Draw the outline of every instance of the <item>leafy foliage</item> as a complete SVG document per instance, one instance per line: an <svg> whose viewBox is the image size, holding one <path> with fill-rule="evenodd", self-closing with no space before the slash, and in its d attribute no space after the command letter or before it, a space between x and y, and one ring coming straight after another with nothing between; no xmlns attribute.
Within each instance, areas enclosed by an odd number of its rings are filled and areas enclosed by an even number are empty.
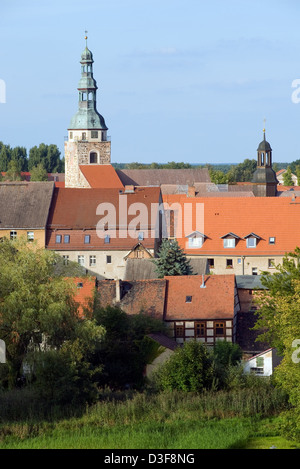
<svg viewBox="0 0 300 469"><path fill-rule="evenodd" d="M95 366L103 365L103 372L99 380L100 386L108 386L114 389L119 389L127 386L140 387L143 383L143 373L146 365L152 358L155 345L146 335L152 332L160 332L164 330L164 326L161 321L152 318L143 314L129 316L119 308L110 306L102 308L96 304L94 315L97 323L105 328L106 334L100 348L96 351L92 360Z"/></svg>
<svg viewBox="0 0 300 469"><path fill-rule="evenodd" d="M3 240L0 244L0 338L6 342L7 362L6 366L7 374L6 380L11 387L15 386L22 373L22 367L30 352L42 351L46 349L60 349L66 341L73 341L84 334L84 330L90 326L89 321L80 317L74 297L75 287L73 281L68 281L62 276L55 275L56 263L60 256L56 253L39 248L22 240L14 241ZM103 328L99 328L99 334L103 332Z"/></svg>
<svg viewBox="0 0 300 469"><path fill-rule="evenodd" d="M42 163L38 163L37 166L32 167L31 172L31 181L47 181L48 179L48 174L45 168Z"/></svg>
<svg viewBox="0 0 300 469"><path fill-rule="evenodd" d="M157 374L157 377L159 384L163 390L172 390L176 389L182 391L200 392L206 389L211 389L213 382L213 360L207 348L202 344L195 341L185 342L183 347L178 347L174 352L174 353L165 364L163 364Z"/></svg>
<svg viewBox="0 0 300 469"><path fill-rule="evenodd" d="M293 407L293 412L288 414L288 419L293 418L295 426L294 432L300 440L300 396L299 392L300 382L300 362L299 358L300 332L300 249L296 248L294 252L286 254L282 265L276 266L276 272L271 276L265 273L262 279L263 284L269 289L259 295L257 302L259 306L258 320L255 327L264 331L261 336L277 349L278 353L283 357L281 363L275 369L274 375L276 384L286 392Z"/></svg>
<svg viewBox="0 0 300 469"><path fill-rule="evenodd" d="M290 167L289 165L285 173L283 173L283 182L284 186L294 186L294 182L292 178L292 172Z"/></svg>

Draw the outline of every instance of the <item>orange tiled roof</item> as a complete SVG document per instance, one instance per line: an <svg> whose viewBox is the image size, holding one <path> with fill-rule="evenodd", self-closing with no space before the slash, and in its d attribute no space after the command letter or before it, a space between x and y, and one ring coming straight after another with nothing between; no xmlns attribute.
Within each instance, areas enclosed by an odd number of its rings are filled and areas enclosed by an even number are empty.
<svg viewBox="0 0 300 469"><path fill-rule="evenodd" d="M205 288L200 288L202 283L202 276L192 275L190 276L180 276L164 277L167 281L166 310L165 308L165 321L173 320L230 319L234 317L235 287L235 275L222 275L204 276ZM186 296L191 296L191 302L186 302Z"/></svg>
<svg viewBox="0 0 300 469"><path fill-rule="evenodd" d="M90 185L91 188L114 188L123 189L124 187L117 173L114 168L110 163L105 165L81 165L79 166L82 173Z"/></svg>
<svg viewBox="0 0 300 469"><path fill-rule="evenodd" d="M147 216L144 224L141 220L141 226L138 231L143 231L144 237L142 243L145 248L153 249L155 245L155 225L156 220L151 212L152 204L158 204L161 200L160 187L138 187L132 192L120 194L120 189L97 189L55 188L52 201L47 227L47 237L46 244L49 249L61 249L65 250L84 249L110 249L130 250L137 243L138 233L128 233L128 226L130 222L135 225L133 220L139 217L136 205L127 217L127 223L122 220L126 215L126 204L128 209L135 203L143 204ZM105 216L105 213L97 214L97 207L103 203L110 204L109 209L116 214L115 226L108 227L116 233L111 234L110 244L105 244L104 232L102 238L97 230L97 226ZM57 234L71 234L70 243L58 245L55 240ZM90 244L84 245L84 233L91 236Z"/></svg>
<svg viewBox="0 0 300 469"><path fill-rule="evenodd" d="M69 279L77 286L75 294L74 299L78 305L78 310L81 315L87 306L88 307L90 299L93 299L94 294L96 285L96 277L92 277L80 278L75 277Z"/></svg>
<svg viewBox="0 0 300 469"><path fill-rule="evenodd" d="M300 198L293 199L284 197L246 198L188 198L183 195L163 195L164 204L178 203L184 212L184 204L192 204L192 210L191 215L187 214L185 221L190 225L189 232L182 227L182 235L177 237L179 245L184 249L187 254L196 255L219 255L238 256L245 255L249 256L262 255L282 255L286 252L293 251L300 243ZM206 238L201 248L189 248L186 236L197 230L204 234ZM235 248L224 248L222 237L231 231L239 237ZM260 237L255 248L247 248L245 237L253 232ZM196 204L203 204L204 214L204 223L196 224ZM275 244L269 244L269 237L275 237Z"/></svg>

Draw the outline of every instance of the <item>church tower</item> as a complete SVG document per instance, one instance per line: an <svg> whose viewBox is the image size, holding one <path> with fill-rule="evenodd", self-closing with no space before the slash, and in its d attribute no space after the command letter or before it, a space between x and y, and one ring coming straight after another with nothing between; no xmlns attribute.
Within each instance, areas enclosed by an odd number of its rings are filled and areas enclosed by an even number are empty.
<svg viewBox="0 0 300 469"><path fill-rule="evenodd" d="M272 149L270 145L266 140L265 129L263 129L263 140L259 145L257 151L257 168L254 173L252 181L253 187L253 192L256 197L275 197L277 193L277 187L278 181L275 172L272 167Z"/></svg>
<svg viewBox="0 0 300 469"><path fill-rule="evenodd" d="M68 139L65 143L65 187L89 187L80 169L81 165L97 165L110 164L111 160L111 143L108 139L107 134L108 129L105 123L103 116L98 113L96 105L96 95L98 87L93 76L93 64L94 62L92 53L87 46L87 37L85 37L86 42L86 46L81 55L81 77L78 86L78 110L71 120L68 130Z"/></svg>

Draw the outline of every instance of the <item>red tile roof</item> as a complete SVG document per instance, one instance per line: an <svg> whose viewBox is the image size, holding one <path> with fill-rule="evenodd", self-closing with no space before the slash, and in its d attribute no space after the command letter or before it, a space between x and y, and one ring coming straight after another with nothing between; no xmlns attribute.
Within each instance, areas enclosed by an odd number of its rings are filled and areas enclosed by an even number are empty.
<svg viewBox="0 0 300 469"><path fill-rule="evenodd" d="M82 173L88 182L91 188L101 188L103 189L108 188L112 188L123 189L124 187L117 173L114 168L110 163L105 165L81 165L79 166Z"/></svg>
<svg viewBox="0 0 300 469"><path fill-rule="evenodd" d="M179 244L188 254L209 256L216 255L240 256L245 255L249 256L262 255L283 255L287 252L292 251L300 244L300 198L291 199L282 197L228 198L188 198L183 195L168 195L163 197L165 206L171 208L172 203L177 203L184 213L185 204L191 204L191 214L183 217L182 235L177 238ZM202 247L194 249L188 247L186 236L196 230L201 231L206 237ZM224 248L222 236L230 232L234 233L240 237L235 248ZM254 233L260 237L255 248L247 248L245 237L250 233ZM196 227L196 210L197 204L203 204L204 214L204 219L200 218ZM275 244L269 244L269 237L275 237ZM184 222L189 224L189 233L184 228Z"/></svg>
<svg viewBox="0 0 300 469"><path fill-rule="evenodd" d="M235 275L222 275L204 276L205 284L205 288L201 288L202 282L202 276L190 275L192 276L182 276L164 277L167 281L167 288L165 312L165 320L183 320L232 319L234 315L235 291ZM191 302L186 302L187 296L191 296Z"/></svg>
<svg viewBox="0 0 300 469"><path fill-rule="evenodd" d="M78 310L81 315L86 307L87 309L90 301L93 299L95 293L96 283L96 277L87 277L83 278L75 277L73 278L68 278L67 280L72 282L76 286L76 290L75 294L74 299L78 305Z"/></svg>
<svg viewBox="0 0 300 469"><path fill-rule="evenodd" d="M165 298L166 280L164 279L152 279L150 280L143 280L128 282L120 282L121 294L121 300L119 304L120 308L127 314L131 315L138 314L142 312L150 316L163 320ZM116 297L117 282L112 280L102 280L98 282L98 294L100 303L102 307L113 304Z"/></svg>
<svg viewBox="0 0 300 469"><path fill-rule="evenodd" d="M127 193L120 194L120 189L89 189L55 188L50 212L48 221L47 242L47 247L53 249L74 250L75 248L92 249L126 249L130 250L137 242L138 232L130 235L128 232L128 224L140 215L132 204L138 203L144 205L147 216L146 223L138 229L144 232L144 239L142 243L145 248L154 248L155 243L155 239L150 230L155 228L151 210L152 204L158 204L161 200L159 187L139 187L134 189L133 193ZM104 218L105 213L97 215L97 209L100 203L111 204L110 209L116 213L116 225L108 227L116 231L116 235L111 234L110 244L105 244L104 240L104 236L100 236L96 229L98 224ZM70 244L55 245L55 234L70 234ZM132 215L127 214L127 223L123 221L119 218L126 215L126 210L121 207L126 207L127 202L127 208L131 207L134 208ZM84 245L84 234L88 234L92 237L89 245ZM107 234L103 230L102 235Z"/></svg>

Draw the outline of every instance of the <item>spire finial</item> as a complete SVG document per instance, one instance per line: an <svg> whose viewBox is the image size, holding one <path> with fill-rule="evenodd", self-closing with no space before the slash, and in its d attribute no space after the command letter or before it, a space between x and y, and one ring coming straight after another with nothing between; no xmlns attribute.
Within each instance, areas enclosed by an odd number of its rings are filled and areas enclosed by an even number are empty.
<svg viewBox="0 0 300 469"><path fill-rule="evenodd" d="M87 48L87 43L88 35L87 37L88 32L89 31L85 30L85 34L86 46Z"/></svg>
<svg viewBox="0 0 300 469"><path fill-rule="evenodd" d="M265 137L265 133L266 129L265 130L266 124L265 126L266 122L266 118L264 118L264 128L263 129L264 135Z"/></svg>

